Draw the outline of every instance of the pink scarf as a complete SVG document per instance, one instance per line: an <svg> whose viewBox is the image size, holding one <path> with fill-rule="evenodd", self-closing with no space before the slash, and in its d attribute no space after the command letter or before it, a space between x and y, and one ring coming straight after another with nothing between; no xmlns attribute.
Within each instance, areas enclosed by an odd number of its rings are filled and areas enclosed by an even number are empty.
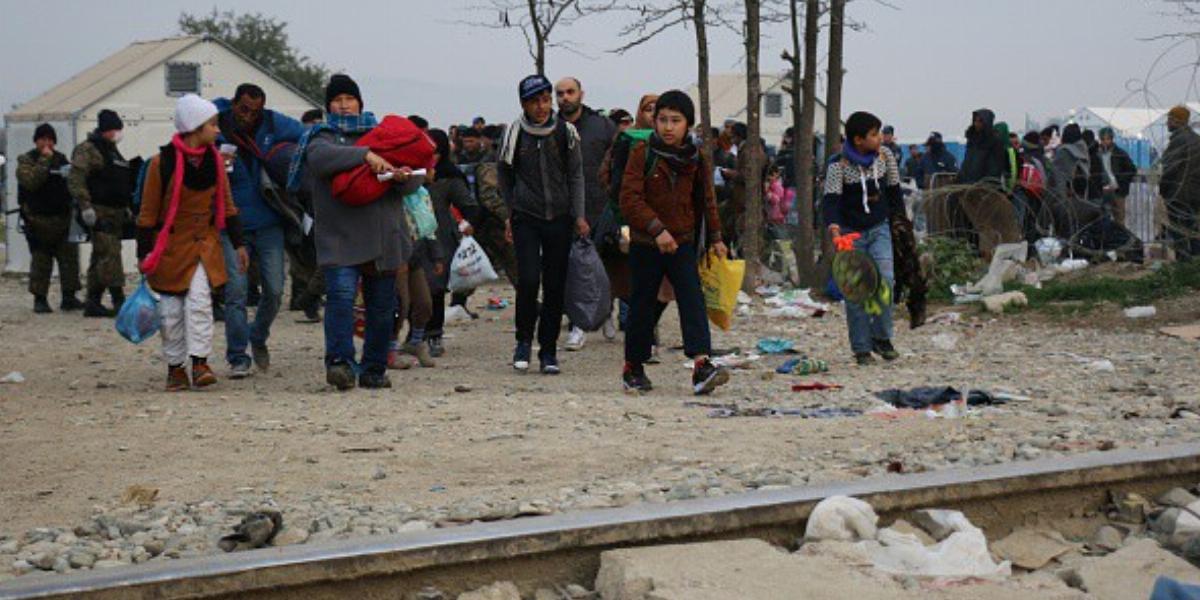
<svg viewBox="0 0 1200 600"><path fill-rule="evenodd" d="M224 179L222 171L222 161L215 145L193 148L186 145L183 141L181 135L176 133L170 142L175 149L175 166L172 177L172 194L164 224L157 235L153 250L143 260L140 266L141 271L147 275L153 274L156 270L169 240L169 234L176 220L181 196L186 157L203 157L204 153L209 151L213 152L217 169L215 210L216 214L216 224L219 231L223 231L226 225L225 218Z"/></svg>

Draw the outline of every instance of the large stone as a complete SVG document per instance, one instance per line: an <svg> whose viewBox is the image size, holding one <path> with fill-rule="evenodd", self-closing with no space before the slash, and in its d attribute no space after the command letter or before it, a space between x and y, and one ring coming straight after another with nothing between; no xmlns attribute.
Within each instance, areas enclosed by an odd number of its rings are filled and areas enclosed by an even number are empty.
<svg viewBox="0 0 1200 600"><path fill-rule="evenodd" d="M1014 566L1030 570L1037 570L1044 567L1056 558L1074 549L1075 546L1067 542L1059 533L1047 530L1019 529L1003 539L991 545L993 553L1000 558L1011 561Z"/></svg>
<svg viewBox="0 0 1200 600"><path fill-rule="evenodd" d="M1185 583L1200 584L1200 570L1181 558L1162 548L1155 540L1144 539L1128 545L1117 551L1102 558L1089 560L1080 566L1077 571L1084 590L1099 600L1126 600L1136 598L1149 598L1155 580L1160 576L1166 576Z"/></svg>
<svg viewBox="0 0 1200 600"><path fill-rule="evenodd" d="M283 530L278 533L272 541L272 545L277 546L287 546L301 544L307 541L310 535L307 529L297 527L285 526Z"/></svg>
<svg viewBox="0 0 1200 600"><path fill-rule="evenodd" d="M1124 541L1124 536L1122 532L1115 527L1108 525L1104 525L1098 529L1092 540L1093 547L1108 551L1114 551L1120 548Z"/></svg>
<svg viewBox="0 0 1200 600"><path fill-rule="evenodd" d="M868 598L874 600L925 600L934 596L939 600L1042 600L1079 598L1083 595L1052 577L1033 582L963 582L959 586L938 588L935 595L915 578L909 582L911 589L890 576L871 569L858 558L850 558L839 549L857 545L849 542L825 542L805 544L800 553L790 555L762 540L743 540L612 550L603 553L596 586L602 600L778 600L782 598L803 598L807 600L841 600L849 598ZM837 551L827 554L816 547L830 547Z"/></svg>
<svg viewBox="0 0 1200 600"><path fill-rule="evenodd" d="M1200 518L1188 510L1173 507L1165 510L1150 524L1153 530L1165 536L1167 543L1174 547L1181 547L1189 540L1200 535Z"/></svg>
<svg viewBox="0 0 1200 600"><path fill-rule="evenodd" d="M1156 501L1159 505L1182 508L1190 505L1198 500L1198 498L1183 488L1174 488L1157 497Z"/></svg>
<svg viewBox="0 0 1200 600"><path fill-rule="evenodd" d="M511 582L497 582L489 586L459 595L457 600L521 600L521 596L518 588Z"/></svg>

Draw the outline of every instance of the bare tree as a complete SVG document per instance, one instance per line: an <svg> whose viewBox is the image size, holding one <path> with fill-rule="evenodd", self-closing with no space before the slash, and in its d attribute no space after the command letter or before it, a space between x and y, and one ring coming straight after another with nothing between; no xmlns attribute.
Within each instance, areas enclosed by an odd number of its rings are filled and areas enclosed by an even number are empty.
<svg viewBox="0 0 1200 600"><path fill-rule="evenodd" d="M700 120L704 142L708 141L712 125L709 74L708 36L710 27L722 27L738 33L741 32L728 21L727 14L732 9L727 6L710 4L707 0L668 0L658 3L642 3L618 5L611 8L637 14L636 19L620 30L618 36L627 41L621 46L610 51L619 54L623 54L648 42L659 35L676 27L692 27L695 36L697 63L697 82L700 104ZM711 159L711 149L706 142L702 149L707 158Z"/></svg>
<svg viewBox="0 0 1200 600"><path fill-rule="evenodd" d="M793 171L796 188L798 227L793 239L793 254L796 260L799 285L811 288L819 285L818 273L815 268L813 211L814 185L814 138L816 98L817 53L821 11L818 0L804 0L805 20L803 42L803 65L800 56L802 50L798 16L800 0L789 0L789 13L791 25L792 53L783 52L783 59L789 63L791 70L791 85L789 91L792 98L793 125Z"/></svg>
<svg viewBox="0 0 1200 600"><path fill-rule="evenodd" d="M496 20L467 20L459 22L474 27L491 29L498 28L519 30L525 39L527 50L538 74L546 75L546 56L549 49L558 48L582 55L578 46L569 40L560 39L558 33L585 17L610 9L615 2L589 2L585 0L491 0L486 4L477 4L467 9L476 13L496 13Z"/></svg>
<svg viewBox="0 0 1200 600"><path fill-rule="evenodd" d="M756 284L763 251L763 169L766 157L761 135L761 82L759 64L760 36L760 0L745 0L745 35L747 94L747 123L748 137L741 151L746 156L739 156L740 176L745 182L745 210L744 225L741 235L741 250L747 266L746 276L744 285L753 288Z"/></svg>
<svg viewBox="0 0 1200 600"><path fill-rule="evenodd" d="M845 0L831 0L829 29L830 27L826 96L825 157L831 156L838 139L841 120L841 101L844 72L843 63L844 58Z"/></svg>

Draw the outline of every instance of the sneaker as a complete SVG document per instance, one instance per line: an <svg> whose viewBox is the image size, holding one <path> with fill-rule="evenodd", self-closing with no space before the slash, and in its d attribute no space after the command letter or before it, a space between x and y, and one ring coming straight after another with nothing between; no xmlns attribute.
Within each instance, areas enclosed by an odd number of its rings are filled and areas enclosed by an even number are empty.
<svg viewBox="0 0 1200 600"><path fill-rule="evenodd" d="M269 371L271 362L269 350L266 345L262 345L252 344L252 351L253 363L260 371L265 372Z"/></svg>
<svg viewBox="0 0 1200 600"><path fill-rule="evenodd" d="M467 322L472 320L471 314L462 305L457 305L446 308L444 322L448 324L460 322Z"/></svg>
<svg viewBox="0 0 1200 600"><path fill-rule="evenodd" d="M47 300L46 296L42 295L35 296L34 307L33 309L36 314L47 314L53 312Z"/></svg>
<svg viewBox="0 0 1200 600"><path fill-rule="evenodd" d="M586 333L580 328L572 326L569 333L563 348L569 351L578 351L582 349L586 342Z"/></svg>
<svg viewBox="0 0 1200 600"><path fill-rule="evenodd" d="M194 387L199 388L210 386L217 383L217 378L211 368L207 363L199 363L192 366L192 383Z"/></svg>
<svg viewBox="0 0 1200 600"><path fill-rule="evenodd" d="M435 358L442 357L445 353L445 349L441 337L430 337L427 341L429 348L430 355Z"/></svg>
<svg viewBox="0 0 1200 600"><path fill-rule="evenodd" d="M388 354L387 361L387 368L390 370L409 370L413 365L410 357L400 352L400 349L391 349Z"/></svg>
<svg viewBox="0 0 1200 600"><path fill-rule="evenodd" d="M326 379L328 384L332 385L340 391L346 391L354 388L356 384L356 379L353 369L349 364L343 363L336 363L327 367Z"/></svg>
<svg viewBox="0 0 1200 600"><path fill-rule="evenodd" d="M558 362L555 356L551 355L539 356L540 366L540 372L545 375L559 375L561 372Z"/></svg>
<svg viewBox="0 0 1200 600"><path fill-rule="evenodd" d="M611 317L603 324L602 332L605 339L610 342L615 340L617 335L617 329L614 321Z"/></svg>
<svg viewBox="0 0 1200 600"><path fill-rule="evenodd" d="M251 375L251 364L249 360L238 360L230 364L230 379L236 380L245 379Z"/></svg>
<svg viewBox="0 0 1200 600"><path fill-rule="evenodd" d="M70 294L64 295L60 304L60 310L67 311L72 311L81 310L84 308L84 304L77 299L74 293Z"/></svg>
<svg viewBox="0 0 1200 600"><path fill-rule="evenodd" d="M889 362L893 361L899 358L899 353L894 348L890 340L875 340L873 343L873 351L878 354L885 360Z"/></svg>
<svg viewBox="0 0 1200 600"><path fill-rule="evenodd" d="M634 365L627 363L623 373L623 381L624 389L628 392L646 393L653 389L652 383L645 373L643 365Z"/></svg>
<svg viewBox="0 0 1200 600"><path fill-rule="evenodd" d="M359 387L366 389L387 389L392 387L392 383L386 373L378 372L368 371L360 375L358 382Z"/></svg>
<svg viewBox="0 0 1200 600"><path fill-rule="evenodd" d="M876 364L877 361L871 353L867 352L868 353L855 353L854 357L857 365L861 367L870 366Z"/></svg>
<svg viewBox="0 0 1200 600"><path fill-rule="evenodd" d="M514 369L524 372L529 370L530 365L530 361L532 350L531 344L524 342L518 342L514 352L513 363Z"/></svg>
<svg viewBox="0 0 1200 600"><path fill-rule="evenodd" d="M646 364L656 365L661 363L659 352L659 347L656 345L652 345L651 350L651 354L649 358L646 362Z"/></svg>
<svg viewBox="0 0 1200 600"><path fill-rule="evenodd" d="M705 395L710 393L720 386L728 382L730 377L728 370L723 367L717 367L707 358L696 361L693 374L693 390L695 395Z"/></svg>
<svg viewBox="0 0 1200 600"><path fill-rule="evenodd" d="M421 367L426 368L432 368L437 365L430 353L429 345L419 342L406 342L401 349L402 352L416 358Z"/></svg>
<svg viewBox="0 0 1200 600"><path fill-rule="evenodd" d="M190 387L190 383L187 371L183 366L173 366L169 367L165 391L170 392L178 392L186 390Z"/></svg>

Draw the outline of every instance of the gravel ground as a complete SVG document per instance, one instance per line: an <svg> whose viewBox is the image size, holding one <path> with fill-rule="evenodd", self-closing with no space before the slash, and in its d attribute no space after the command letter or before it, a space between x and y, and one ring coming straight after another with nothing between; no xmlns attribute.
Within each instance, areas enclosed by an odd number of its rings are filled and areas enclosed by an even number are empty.
<svg viewBox="0 0 1200 600"><path fill-rule="evenodd" d="M808 378L773 373L786 357L766 357L741 370L710 400L740 407L879 409L873 391L937 384L1005 392L1025 397L955 419L928 418L921 413L831 418L709 418L709 408L687 406L690 374L681 353L664 351L664 363L648 370L658 389L646 396L624 395L620 388L621 344L594 334L583 352L561 354L563 376L516 375L508 365L512 342L511 309L450 327L446 354L435 368L392 373L394 389L336 394L323 383L321 326L294 323L296 313L282 313L272 337L273 371L237 383L226 379L207 391L170 395L160 392L165 373L158 339L134 347L112 331L112 322L59 314L34 317L23 281L0 279L0 376L19 371L25 381L0 386L0 579L37 570L65 571L219 552L215 543L248 513L265 507L281 511L286 526L276 544L394 532L569 510L722 495L751 489L850 479L899 470L907 472L987 464L1114 448L1177 443L1200 440L1199 344L1158 335L1159 320L1128 328L1115 309L1100 315L1089 329L1009 316L994 319L966 310L960 322L932 324L913 333L898 325L896 344L904 356L896 363L863 369L851 365L840 308L821 319L774 318L758 297L730 333L715 332L716 346L752 349L761 336L789 337L802 352L830 361L830 373ZM791 383L817 381L845 386L832 392L791 392ZM670 314L662 327L666 341L678 344L677 318ZM1192 298L1173 318L1200 319ZM478 305L489 295L512 295L499 287L476 295ZM214 357L224 355L220 326Z"/></svg>

